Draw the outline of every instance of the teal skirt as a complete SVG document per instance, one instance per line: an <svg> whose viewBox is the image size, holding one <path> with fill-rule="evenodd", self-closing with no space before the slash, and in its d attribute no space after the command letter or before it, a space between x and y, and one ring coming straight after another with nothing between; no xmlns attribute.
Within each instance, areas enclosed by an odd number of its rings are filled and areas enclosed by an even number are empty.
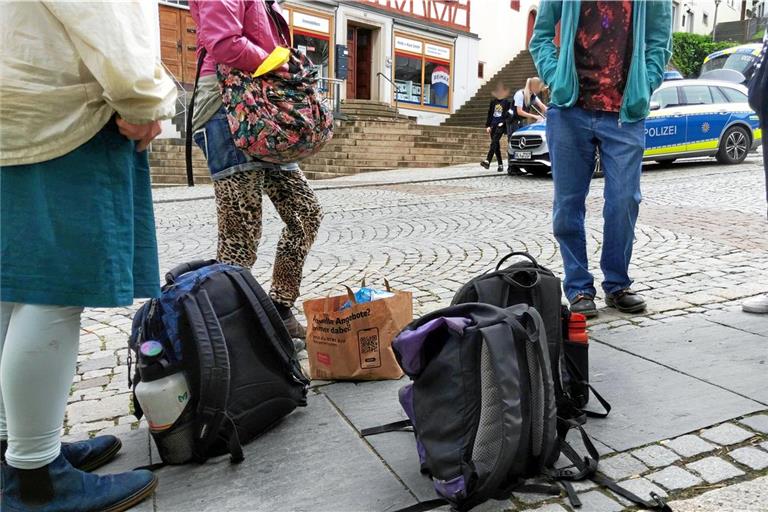
<svg viewBox="0 0 768 512"><path fill-rule="evenodd" d="M159 293L159 270L149 168L146 152L136 154L134 144L119 134L114 121L110 121L94 138L68 154L52 160L35 164L0 167L0 298L5 302L94 307L130 306L135 298L156 297Z"/></svg>

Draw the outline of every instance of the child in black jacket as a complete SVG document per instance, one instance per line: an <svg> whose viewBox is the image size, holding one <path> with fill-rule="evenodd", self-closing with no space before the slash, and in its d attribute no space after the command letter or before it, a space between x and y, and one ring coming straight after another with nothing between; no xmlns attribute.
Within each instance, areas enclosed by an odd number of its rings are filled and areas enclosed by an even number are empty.
<svg viewBox="0 0 768 512"><path fill-rule="evenodd" d="M501 137L506 133L506 124L509 113L511 107L511 103L508 99L510 92L503 84L498 83L493 94L494 98L490 101L486 123L486 130L491 139L491 143L487 157L480 165L488 170L495 155L498 162L498 172L503 172L504 168L503 163L500 144Z"/></svg>

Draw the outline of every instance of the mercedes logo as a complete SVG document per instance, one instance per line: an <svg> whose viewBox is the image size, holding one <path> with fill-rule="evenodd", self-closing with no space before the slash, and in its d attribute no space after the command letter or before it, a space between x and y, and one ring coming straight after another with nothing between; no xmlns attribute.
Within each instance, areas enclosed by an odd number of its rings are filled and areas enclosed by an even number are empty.
<svg viewBox="0 0 768 512"><path fill-rule="evenodd" d="M526 139L525 137L521 137L519 141L519 147L522 148L520 149L525 148L526 144Z"/></svg>

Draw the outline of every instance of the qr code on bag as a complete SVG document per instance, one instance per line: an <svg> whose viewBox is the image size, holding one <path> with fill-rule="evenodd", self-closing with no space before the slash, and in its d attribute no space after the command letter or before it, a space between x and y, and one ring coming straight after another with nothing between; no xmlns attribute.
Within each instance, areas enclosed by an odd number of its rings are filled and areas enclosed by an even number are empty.
<svg viewBox="0 0 768 512"><path fill-rule="evenodd" d="M358 337L360 353L360 364L362 368L373 368L381 366L380 355L379 330L376 328L369 329L358 331Z"/></svg>

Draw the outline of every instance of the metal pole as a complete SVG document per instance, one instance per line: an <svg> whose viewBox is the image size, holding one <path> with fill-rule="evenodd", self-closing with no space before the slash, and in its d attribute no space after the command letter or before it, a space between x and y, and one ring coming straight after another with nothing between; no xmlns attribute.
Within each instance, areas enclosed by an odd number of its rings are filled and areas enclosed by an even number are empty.
<svg viewBox="0 0 768 512"><path fill-rule="evenodd" d="M715 4L714 19L713 23L712 40L713 42L716 41L717 19L718 15L718 11L721 0L715 0Z"/></svg>

